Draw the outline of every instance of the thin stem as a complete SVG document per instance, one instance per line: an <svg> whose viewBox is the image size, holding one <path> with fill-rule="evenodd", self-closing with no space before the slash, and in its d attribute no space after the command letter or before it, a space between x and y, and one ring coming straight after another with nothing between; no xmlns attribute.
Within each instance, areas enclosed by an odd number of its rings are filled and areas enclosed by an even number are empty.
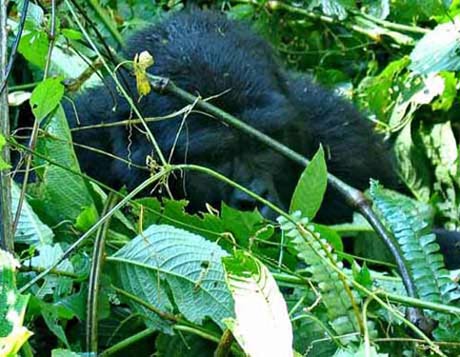
<svg viewBox="0 0 460 357"><path fill-rule="evenodd" d="M145 338L146 338L156 333L157 329L153 328L148 328L144 330L133 335L128 338L125 339L120 342L115 344L99 354L99 357L105 357L110 356Z"/></svg>
<svg viewBox="0 0 460 357"><path fill-rule="evenodd" d="M105 240L110 224L110 219L109 219L101 226L100 226L97 232L94 244L95 248L93 253L88 285L87 308L86 335L87 350L97 355L98 349L98 322L99 300L100 283L102 271L102 266L104 262L103 256L105 251ZM115 203L115 196L110 193L104 205L104 209L101 215L106 215L108 211L110 211Z"/></svg>
<svg viewBox="0 0 460 357"><path fill-rule="evenodd" d="M3 75L0 79L0 93L3 93L4 89L6 88L9 76L10 75L16 58L20 40L24 29L29 4L29 0L24 0L23 7L22 9L17 32L14 42L11 49L10 59L7 66L5 61L0 67L5 69L4 77ZM6 23L7 11L5 8L5 14L0 16L1 18L2 33L4 30L7 37L7 30ZM4 6L7 7L9 1L3 0L0 2L0 6ZM6 18L3 23L3 16ZM5 54L6 57L6 51Z"/></svg>
<svg viewBox="0 0 460 357"><path fill-rule="evenodd" d="M7 41L8 37L7 26L7 10L8 0L0 0L0 83L4 83L5 90L1 90L0 95L0 136L8 141L10 135L9 114L7 96ZM0 171L0 244L2 249L13 252L14 248L14 236L12 228L11 189L11 185L10 172L8 166ZM9 165L10 161L10 152L9 145L4 145L0 152L0 160Z"/></svg>

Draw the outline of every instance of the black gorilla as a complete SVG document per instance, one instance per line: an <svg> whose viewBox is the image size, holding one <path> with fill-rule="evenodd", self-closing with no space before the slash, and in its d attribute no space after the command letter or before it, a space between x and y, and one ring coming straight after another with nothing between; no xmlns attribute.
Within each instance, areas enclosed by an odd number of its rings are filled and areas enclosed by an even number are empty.
<svg viewBox="0 0 460 357"><path fill-rule="evenodd" d="M394 187L397 182L390 153L380 139L375 135L369 122L348 103L302 76L284 70L271 47L245 24L228 20L216 12L193 11L173 14L163 21L140 31L128 40L123 57L130 59L142 51L148 51L156 61L150 72L172 79L179 87L205 98L213 97L210 102L310 158L322 143L326 151L329 171L359 189L368 187L370 177L378 179L387 186ZM258 142L200 112L193 112L189 114L174 146L176 135L183 121L183 116L148 124L167 158L171 154L173 163L194 163L212 168L243 185L283 208L287 208L294 188L302 169ZM175 197L187 197L192 211L202 210L207 202L216 207L223 201L238 209L252 209L257 203L243 193L204 175L190 172L170 183ZM90 145L129 160L134 164L145 165L146 155L153 155L152 146L140 129L119 126L115 128L78 131L74 133L74 142ZM134 117L126 99L118 95L113 102L114 85L91 89L76 100L80 125L114 122ZM77 151L84 172L115 188L124 185L131 189L147 178L150 173L84 149ZM139 100L138 105L144 117L166 116L182 108L187 104L171 96L153 93ZM350 217L350 211L330 188L317 220L324 222L333 222ZM66 112L72 126L78 126L72 106L66 105ZM126 76L130 93L136 93L134 78ZM264 215L271 216L266 207L258 207Z"/></svg>
<svg viewBox="0 0 460 357"><path fill-rule="evenodd" d="M388 188L399 188L398 180L394 170L392 154L373 130L371 125L352 105L310 81L307 77L284 70L270 46L244 23L231 21L218 13L194 10L171 15L165 20L140 31L128 40L123 56L130 60L143 51L148 51L156 60L151 72L171 79L181 88L205 98L211 98L210 102L307 157L312 157L321 142L326 151L328 170L346 182L359 189L367 189L371 177L379 180ZM198 111L192 111L185 119L182 115L148 124L165 155L174 163L192 163L209 167L223 174L283 208L287 208L302 168L269 149L260 143ZM145 166L147 155L157 161L151 144L140 126L132 127L117 126L111 128L76 131L72 134L75 142L91 146L125 159L121 161L77 146L77 154L84 172L114 188L125 185L129 189L134 188L148 177L150 171L138 169L136 165ZM170 187L176 199L185 197L190 201L189 208L193 213L204 209L206 202L217 208L222 201L238 209L252 209L258 205L252 198L208 176L193 171L169 181ZM118 94L113 83L107 80L106 86L91 89L76 99L78 118L69 102L64 105L67 117L73 127L112 122L136 118L126 100ZM134 79L125 72L120 74L144 117L155 117L168 115L183 108L187 104L170 95L151 94L139 99ZM351 211L333 189L328 188L323 205L315 220L319 222L334 223L351 218ZM460 234L437 229L436 234L448 268L460 268ZM273 218L270 209L258 206L259 210L267 217Z"/></svg>

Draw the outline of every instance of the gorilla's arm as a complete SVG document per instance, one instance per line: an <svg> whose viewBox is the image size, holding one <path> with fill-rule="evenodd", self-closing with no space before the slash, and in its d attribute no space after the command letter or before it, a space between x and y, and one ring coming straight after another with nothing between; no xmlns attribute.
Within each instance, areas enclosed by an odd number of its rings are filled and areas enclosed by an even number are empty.
<svg viewBox="0 0 460 357"><path fill-rule="evenodd" d="M316 150L321 143L325 149L328 171L345 182L360 190L366 190L369 186L369 178L378 179L385 187L395 189L400 186L390 148L374 130L371 122L367 119L350 103L318 85L313 83L306 76L297 76L289 82L289 94L293 104L300 113L300 117L305 121L300 124L306 126L311 134L309 146ZM351 219L352 212L334 188L328 187L323 206L317 217L320 222L333 223ZM313 154L310 149L302 151L308 153L310 159Z"/></svg>

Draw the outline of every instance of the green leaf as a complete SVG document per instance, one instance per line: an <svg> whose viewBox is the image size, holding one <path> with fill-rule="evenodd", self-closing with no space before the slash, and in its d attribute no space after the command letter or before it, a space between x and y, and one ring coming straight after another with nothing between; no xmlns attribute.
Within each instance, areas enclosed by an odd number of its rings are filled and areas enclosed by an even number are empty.
<svg viewBox="0 0 460 357"><path fill-rule="evenodd" d="M29 30L36 30L38 29L43 25L45 18L44 10L38 5L34 3L29 3L27 12L26 21L26 28ZM18 1L18 3L23 3L23 1Z"/></svg>
<svg viewBox="0 0 460 357"><path fill-rule="evenodd" d="M327 169L324 157L324 152L321 146L310 163L303 172L295 189L291 202L289 212L301 211L303 217L313 218L319 209L327 187Z"/></svg>
<svg viewBox="0 0 460 357"><path fill-rule="evenodd" d="M8 169L11 167L8 163L3 160L2 155L0 155L0 170ZM0 153L2 153L3 149L3 148L6 144L6 140L4 136L1 133L0 136Z"/></svg>
<svg viewBox="0 0 460 357"><path fill-rule="evenodd" d="M16 356L22 346L32 334L32 333L23 326L24 316L29 299L29 295L20 295L16 287L15 274L19 264L10 253L0 250L0 341L0 351L2 356Z"/></svg>
<svg viewBox="0 0 460 357"><path fill-rule="evenodd" d="M44 31L38 31L34 30L30 32L22 35L19 45L18 50L28 61L42 69L45 67L47 54L48 53L49 41L48 37Z"/></svg>
<svg viewBox="0 0 460 357"><path fill-rule="evenodd" d="M62 349L54 349L53 351L52 349L51 357L81 357L81 354L70 351L72 350Z"/></svg>
<svg viewBox="0 0 460 357"><path fill-rule="evenodd" d="M64 94L64 87L61 82L64 77L58 77L54 78L49 78L40 83L33 91L30 100L30 104L34 115L37 120L40 121L43 119L55 109L60 102Z"/></svg>
<svg viewBox="0 0 460 357"><path fill-rule="evenodd" d="M292 328L287 309L286 303L274 279L268 270L260 261L243 251L236 251L234 256L224 257L223 262L226 276L226 280L232 294L235 304L236 319L227 319L226 323L242 348L249 356L293 356L292 342L293 344Z"/></svg>
<svg viewBox="0 0 460 357"><path fill-rule="evenodd" d="M62 168L45 162L44 164L43 177L40 188L43 190L43 202L46 207L45 213L49 221L56 224L64 220L74 221L84 209L93 205L95 205L83 178ZM60 105L50 120L44 128L49 135L45 137L40 138L36 149L42 154L50 158L54 161L76 172L80 172L79 165L75 154L73 150L72 141L68 124L61 106Z"/></svg>
<svg viewBox="0 0 460 357"><path fill-rule="evenodd" d="M191 322L201 324L206 317L211 318L215 323L222 327L224 318L233 316L233 303L229 292L225 284L221 258L227 255L217 244L207 241L200 236L166 225L152 225L107 260L112 263L122 288L163 312L172 314L174 303L182 315ZM140 305L134 305L134 309L144 316L148 317L147 323L155 326L165 332L171 332L170 326L151 311Z"/></svg>
<svg viewBox="0 0 460 357"><path fill-rule="evenodd" d="M73 281L70 277L48 274L44 279L40 286L40 289L35 293L35 297L42 298L49 296L59 296L70 293ZM39 248L39 254L26 261L28 265L36 269L42 270L48 268L58 260L63 254L63 250L60 244L55 244L53 245L47 245ZM57 270L69 273L74 273L74 269L69 259L66 259L58 264Z"/></svg>
<svg viewBox="0 0 460 357"><path fill-rule="evenodd" d="M420 74L426 74L434 72L447 71L458 71L460 68L460 59L459 55L460 47L460 34L459 30L460 20L458 17L452 22L448 22L437 26L423 37L417 44L410 55L412 62L409 68L413 71Z"/></svg>
<svg viewBox="0 0 460 357"><path fill-rule="evenodd" d="M459 172L458 162L459 158L459 153L458 144L450 121L440 123L423 125L421 132L422 139L424 144L427 155L435 169L435 175L438 181L449 186L452 186L452 180L460 180L458 176Z"/></svg>
<svg viewBox="0 0 460 357"><path fill-rule="evenodd" d="M332 246L335 251L343 251L344 249L343 243L341 238L339 234L333 229L328 226L317 224L313 224L314 228L315 231L319 233L321 237L325 239Z"/></svg>
<svg viewBox="0 0 460 357"><path fill-rule="evenodd" d="M51 332L68 348L70 347L64 328L66 320L70 320L71 316L63 316L61 312L65 309L56 304L47 303L39 299L35 299L35 302L38 306L40 313L44 320L46 325Z"/></svg>
<svg viewBox="0 0 460 357"><path fill-rule="evenodd" d="M403 129L399 134L395 142L394 149L397 158L398 172L407 186L418 200L427 203L431 195L431 176L432 174L428 159L422 147L413 141L412 130L413 123L411 120Z"/></svg>
<svg viewBox="0 0 460 357"><path fill-rule="evenodd" d="M222 205L220 217L209 213L195 214L190 214L185 211L187 205L187 201L178 201L163 199L162 205L156 198L150 198L137 199L136 202L144 207L143 212L143 227L147 227L153 224L168 224L183 228L191 232L199 234L208 239L213 240L220 238L223 233L231 233L233 238L241 245L247 247L249 243L249 238L255 236L267 225L264 219L258 211L239 211L224 204ZM135 207L135 214L140 214L140 206Z"/></svg>
<svg viewBox="0 0 460 357"><path fill-rule="evenodd" d="M336 17L340 20L344 20L347 16L347 10L356 9L355 0L315 0L310 3L310 8L321 6L323 13L330 16Z"/></svg>
<svg viewBox="0 0 460 357"><path fill-rule="evenodd" d="M381 19L385 19L390 13L390 1L388 0L377 0L379 1L371 0L363 0L362 2L362 6L361 10L364 10L371 15L377 18Z"/></svg>
<svg viewBox="0 0 460 357"><path fill-rule="evenodd" d="M457 96L457 85L458 81L457 81L455 73L443 72L439 74L444 80L444 90L441 96L436 100L432 104L432 108L435 110L439 110L448 111L452 106Z"/></svg>
<svg viewBox="0 0 460 357"><path fill-rule="evenodd" d="M359 91L363 93L361 106L368 108L382 121L387 121L386 119L389 115L394 104L394 98L399 90L395 85L398 78L403 76L401 74L410 62L408 57L404 57L399 60L390 62L382 72L378 76L372 77L367 77L359 84Z"/></svg>
<svg viewBox="0 0 460 357"><path fill-rule="evenodd" d="M354 261L352 265L352 269L353 277L355 281L369 289L372 289L372 285L373 281L369 270L365 264L362 268Z"/></svg>
<svg viewBox="0 0 460 357"><path fill-rule="evenodd" d="M83 38L83 36L81 32L73 29L67 28L63 29L62 28L61 32L65 37L71 40L79 40Z"/></svg>
<svg viewBox="0 0 460 357"><path fill-rule="evenodd" d="M436 179L436 183L433 187L435 193L438 193L440 200L437 205L439 215L456 225L459 221L459 199L456 187L460 187L460 170L458 165L460 156L458 143L450 121L438 123L429 123L421 122L421 130L417 131L421 138L432 169L434 167L434 175Z"/></svg>
<svg viewBox="0 0 460 357"><path fill-rule="evenodd" d="M421 77L412 75L406 77L404 83L400 80L398 81L396 102L394 104L389 120L390 126L394 132L399 129L407 123L413 116L415 112L421 105L425 105L430 103L438 96L444 92L444 81L438 74L429 74L431 75Z"/></svg>
<svg viewBox="0 0 460 357"><path fill-rule="evenodd" d="M27 199L24 199L21 210L16 231L15 232L15 242L27 244L37 248L52 243L54 235L53 231L41 221L27 201ZM13 182L11 191L13 212L13 216L15 216L21 192L20 188Z"/></svg>
<svg viewBox="0 0 460 357"><path fill-rule="evenodd" d="M76 228L81 231L85 231L95 224L98 218L98 213L95 206L91 205L92 206L86 207L81 211L81 212L76 219L75 225L75 229Z"/></svg>
<svg viewBox="0 0 460 357"><path fill-rule="evenodd" d="M237 5L231 7L230 11L228 11L228 14L229 18L237 20L241 20L250 19L254 16L255 10L254 6L251 4L235 4Z"/></svg>

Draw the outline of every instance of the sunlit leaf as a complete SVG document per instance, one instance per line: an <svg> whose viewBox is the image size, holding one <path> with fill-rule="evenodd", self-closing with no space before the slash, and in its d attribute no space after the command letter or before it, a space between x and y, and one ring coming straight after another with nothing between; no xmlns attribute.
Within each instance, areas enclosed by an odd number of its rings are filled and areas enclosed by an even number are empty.
<svg viewBox="0 0 460 357"><path fill-rule="evenodd" d="M226 323L242 348L249 356L256 357L281 356L293 356L292 342L293 344L292 328L288 314L286 303L274 279L266 267L258 260L249 254L238 250L233 256L223 258L226 280L232 294L235 304L235 319L227 319Z"/></svg>
<svg viewBox="0 0 460 357"><path fill-rule="evenodd" d="M16 287L15 274L16 270L19 266L19 264L10 253L0 250L0 328L0 356L11 357L16 356L22 346L32 334L27 328L23 326L25 312L29 300L29 296L19 294Z"/></svg>

